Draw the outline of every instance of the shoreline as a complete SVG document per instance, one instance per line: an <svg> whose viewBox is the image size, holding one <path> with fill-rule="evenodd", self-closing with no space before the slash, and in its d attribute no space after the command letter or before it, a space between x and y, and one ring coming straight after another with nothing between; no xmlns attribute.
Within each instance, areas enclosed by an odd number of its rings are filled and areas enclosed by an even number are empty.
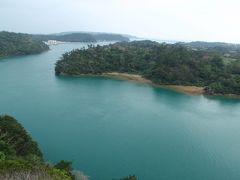
<svg viewBox="0 0 240 180"><path fill-rule="evenodd" d="M35 55L39 55L47 52L51 50L50 48L47 50L45 50L38 53L25 54L13 55L0 56L0 60L11 58L21 57Z"/></svg>
<svg viewBox="0 0 240 180"><path fill-rule="evenodd" d="M173 90L177 92L179 92L190 95L205 95L204 92L204 87L191 86L177 85L160 85L152 82L152 81L142 77L141 75L125 73L113 72L108 72L110 73L94 74L85 74L71 75L64 73L60 73L59 75L67 76L80 77L102 77L118 79L132 81L143 84L147 84L155 87L159 87Z"/></svg>
<svg viewBox="0 0 240 180"><path fill-rule="evenodd" d="M110 78L115 78L119 79L132 81L143 84L147 84L155 87L159 87L173 90L177 92L183 93L185 94L197 96L202 95L211 97L215 97L219 96L220 97L234 98L240 99L240 96L235 94L209 94L205 93L204 89L205 87L192 86L182 85L162 85L154 83L152 81L142 77L141 75L125 73L113 72L109 72L111 73L105 73L97 75L92 75L94 76L98 76ZM84 75L87 76L89 75Z"/></svg>
<svg viewBox="0 0 240 180"><path fill-rule="evenodd" d="M122 79L127 80L134 81L139 83L148 84L153 86L165 88L175 90L175 91L187 94L194 95L203 95L204 93L204 87L191 86L177 85L159 85L154 83L150 80L144 78L140 75L135 74L121 73L116 72L113 72L109 73L104 73L99 76L114 78Z"/></svg>
<svg viewBox="0 0 240 180"><path fill-rule="evenodd" d="M143 84L147 84L156 87L164 88L173 90L177 92L183 93L189 95L197 96L202 95L211 97L215 97L219 96L220 97L234 98L240 99L240 96L235 94L209 94L205 93L204 88L204 87L193 86L179 85L162 85L154 83L152 81L142 77L141 75L125 73L113 72L107 72L109 73L95 74L85 74L71 75L64 73L60 73L59 75L67 76L80 77L85 77L83 76L90 77L102 77L118 79L132 81Z"/></svg>

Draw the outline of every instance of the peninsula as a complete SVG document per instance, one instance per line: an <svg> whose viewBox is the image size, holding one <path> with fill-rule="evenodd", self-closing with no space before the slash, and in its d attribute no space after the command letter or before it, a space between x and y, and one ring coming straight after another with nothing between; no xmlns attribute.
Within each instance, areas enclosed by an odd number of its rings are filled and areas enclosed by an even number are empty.
<svg viewBox="0 0 240 180"><path fill-rule="evenodd" d="M79 49L63 54L59 61L56 64L55 71L57 75L65 74L70 75L104 75L113 76L109 73L119 73L118 75L127 74L134 75L138 75L152 83L158 85L162 85L178 89L184 91L188 91L189 89L195 89L198 93L202 93L210 95L228 95L232 94L236 95L240 95L240 71L238 67L240 67L240 62L238 59L230 60L224 58L222 54L216 50L212 51L209 49L193 49L180 44L162 44L151 41L134 41L132 42L121 42L104 46L90 46L86 49Z"/></svg>

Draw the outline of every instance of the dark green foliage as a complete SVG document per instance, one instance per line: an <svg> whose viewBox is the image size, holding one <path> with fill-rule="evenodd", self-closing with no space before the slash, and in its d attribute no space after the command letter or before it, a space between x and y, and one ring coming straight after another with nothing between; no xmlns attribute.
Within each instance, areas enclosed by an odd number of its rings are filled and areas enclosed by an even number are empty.
<svg viewBox="0 0 240 180"><path fill-rule="evenodd" d="M37 40L45 41L50 40L54 40L66 42L88 42L107 41L129 41L129 38L126 37L122 35L118 34L97 33L82 33L78 32L80 33L66 33L60 34L42 35L33 35L33 38Z"/></svg>
<svg viewBox="0 0 240 180"><path fill-rule="evenodd" d="M0 151L2 151L8 154L14 154L14 153L18 156L24 156L35 155L41 158L42 158L42 154L36 142L34 142L30 136L25 130L13 117L7 116L0 116Z"/></svg>
<svg viewBox="0 0 240 180"><path fill-rule="evenodd" d="M41 41L40 41L33 39L31 35L19 33L14 33L2 31L1 33L0 31L0 57L9 56L22 55L35 54L40 53L49 49L49 47Z"/></svg>
<svg viewBox="0 0 240 180"><path fill-rule="evenodd" d="M10 160L0 161L0 173L7 170L15 171L20 170L30 170L34 169L34 166L30 163L27 161L19 159L13 159L15 160Z"/></svg>
<svg viewBox="0 0 240 180"><path fill-rule="evenodd" d="M157 84L189 85L202 86L206 87L205 90L207 94L240 94L240 70L236 67L240 67L240 61L238 60L224 64L223 60L220 55L214 52L202 50L192 50L179 44L170 45L168 44L161 44L150 41L136 41L134 42L123 42L105 46L91 46L87 49L75 50L64 54L56 64L55 70L56 74L67 74L71 75L92 74L100 74L108 72L122 72L126 73L139 74Z"/></svg>
<svg viewBox="0 0 240 180"><path fill-rule="evenodd" d="M56 164L55 166L57 169L61 169L67 171L72 171L72 162L68 161L61 160L61 161Z"/></svg>
<svg viewBox="0 0 240 180"><path fill-rule="evenodd" d="M74 179L74 175L72 173L73 168L72 167L72 162L68 161L61 160L61 161L57 163L54 167L57 169L64 170L68 176L72 177L72 179Z"/></svg>

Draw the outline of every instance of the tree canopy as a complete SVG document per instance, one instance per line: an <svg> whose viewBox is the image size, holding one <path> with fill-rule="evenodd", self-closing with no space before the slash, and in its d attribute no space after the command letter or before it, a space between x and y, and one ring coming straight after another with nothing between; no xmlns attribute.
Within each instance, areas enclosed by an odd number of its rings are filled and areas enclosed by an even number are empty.
<svg viewBox="0 0 240 180"><path fill-rule="evenodd" d="M3 31L1 32L0 33L0 57L9 56L23 55L34 54L40 53L44 51L49 50L49 47L41 41L37 40L32 38L32 35L19 33L15 33Z"/></svg>

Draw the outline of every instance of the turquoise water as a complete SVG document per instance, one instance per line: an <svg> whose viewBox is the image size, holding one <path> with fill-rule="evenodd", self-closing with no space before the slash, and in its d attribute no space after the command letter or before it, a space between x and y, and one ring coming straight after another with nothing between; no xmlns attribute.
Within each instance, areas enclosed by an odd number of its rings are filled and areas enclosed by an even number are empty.
<svg viewBox="0 0 240 180"><path fill-rule="evenodd" d="M86 44L74 43L53 46L51 51L38 55L9 58L4 59L0 61L0 113L6 113L16 117L38 142L44 154L46 160L56 162L62 159L72 160L75 168L83 171L90 176L92 180L107 180L132 174L136 174L141 180L240 180L240 100L219 97L209 98L202 96L191 96L164 89L149 86L128 81L96 77L84 77L80 78L66 77L55 77L54 72L54 64L63 52L79 47L87 46Z"/></svg>

